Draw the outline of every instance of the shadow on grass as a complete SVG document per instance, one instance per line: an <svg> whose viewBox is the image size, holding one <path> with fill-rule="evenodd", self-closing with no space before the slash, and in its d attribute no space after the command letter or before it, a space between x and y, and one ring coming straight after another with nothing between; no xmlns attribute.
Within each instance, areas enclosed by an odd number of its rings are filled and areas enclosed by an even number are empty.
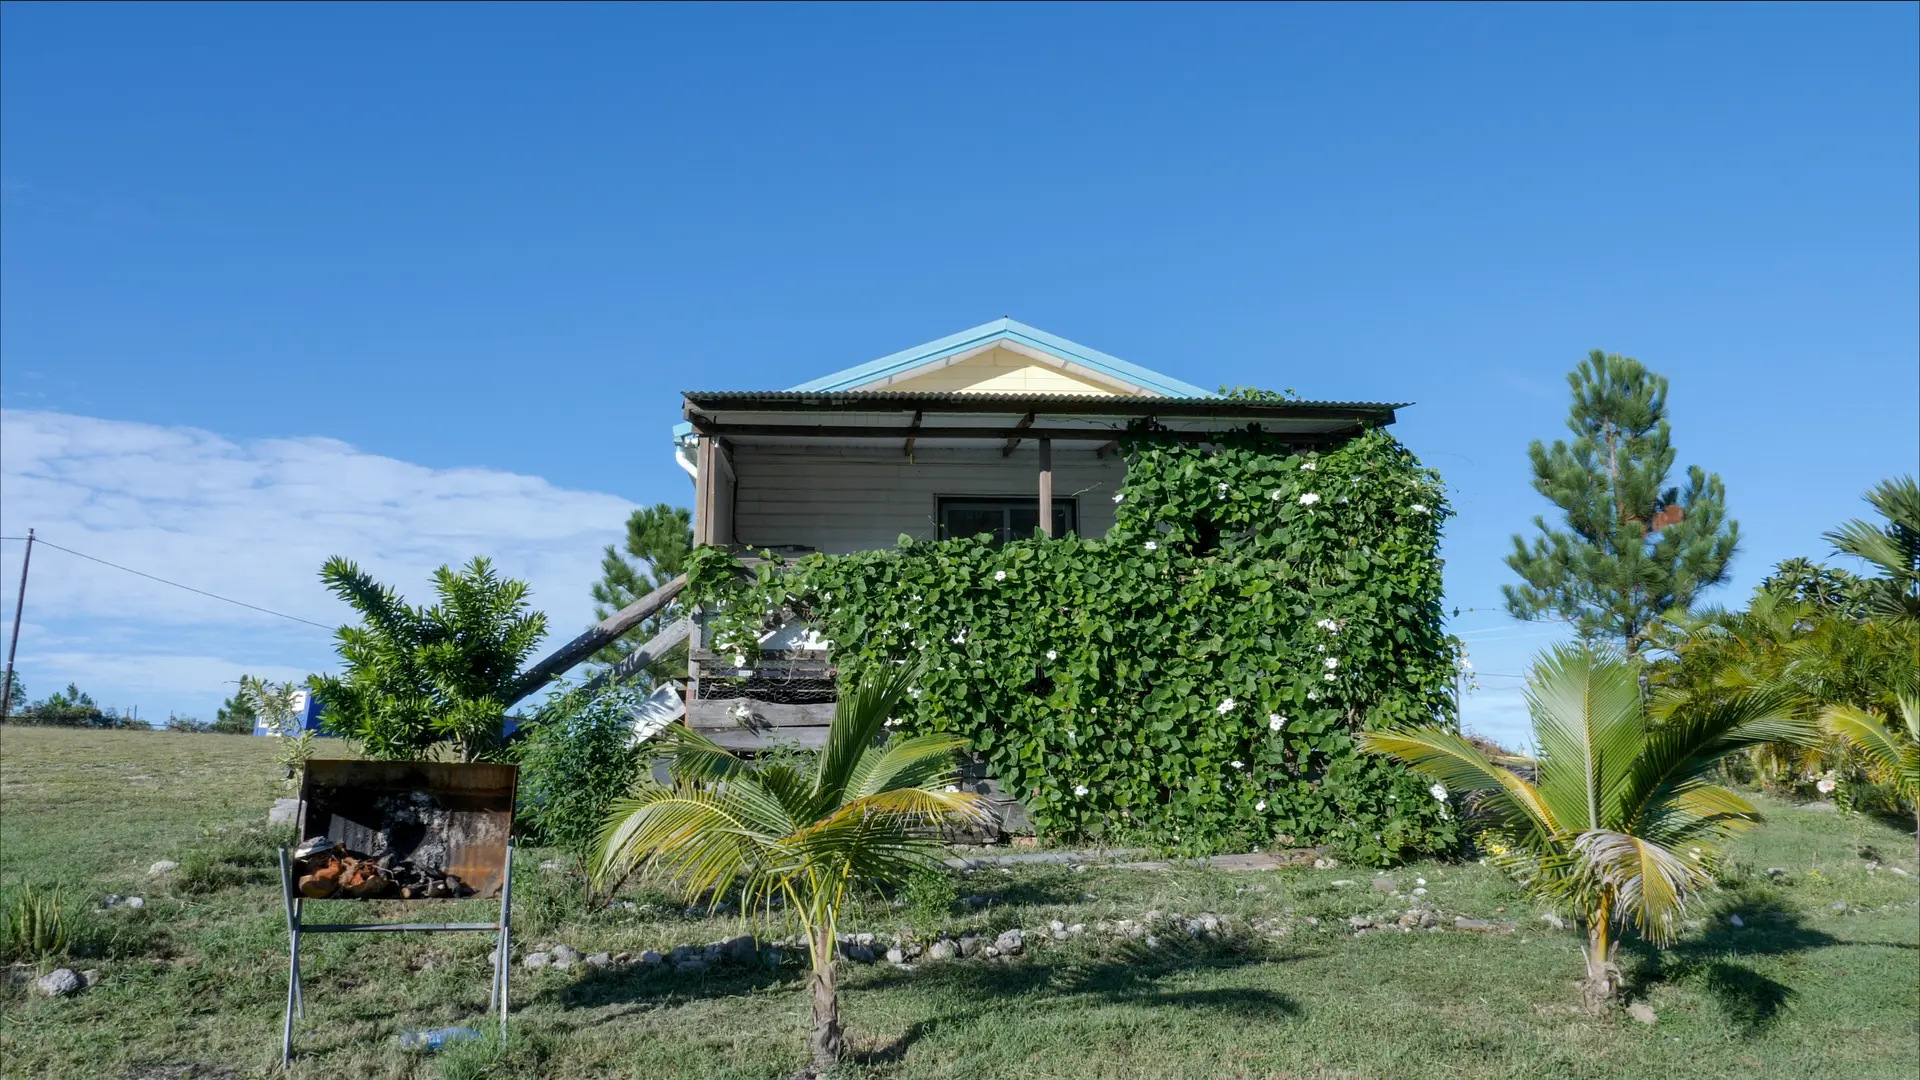
<svg viewBox="0 0 1920 1080"><path fill-rule="evenodd" d="M985 1019L1005 1012L1006 998L1036 996L1088 999L1109 1003L1213 1012L1244 1022L1269 1021L1299 1016L1299 1004L1288 995L1252 988L1169 989L1159 983L1168 976L1199 971L1218 971L1282 961L1281 957L1262 950L1245 951L1199 942L1187 942L1150 950L1136 943L1099 957L1065 956L1009 962L963 962L885 973L864 988L870 990L906 985L941 986L972 1005L915 1023L893 1041L853 1058L868 1066L899 1062L915 1043L947 1024Z"/></svg>
<svg viewBox="0 0 1920 1080"><path fill-rule="evenodd" d="M899 1060L912 1044L946 1023L986 1018L1006 1008L1006 999L1036 995L1219 1013L1246 1022L1296 1017L1299 1005L1289 996L1254 988L1169 988L1160 984L1165 977L1199 971L1222 971L1289 960L1260 948L1244 952L1224 944L1185 942L1150 950L1136 943L1096 956L1079 953L1032 954L1015 961L973 960L923 964L912 969L868 968L873 976L845 988L860 993L907 987L943 989L972 1004L966 1008L917 1022L897 1039L858 1058L873 1064ZM633 1012L695 999L742 996L780 986L799 993L806 969L791 965L778 969L717 969L691 977L657 969L592 972L583 979L534 993L569 1010L618 1008L592 1022L606 1023Z"/></svg>
<svg viewBox="0 0 1920 1080"><path fill-rule="evenodd" d="M1654 985L1688 983L1701 987L1717 1002L1727 1020L1749 1035L1764 1030L1791 1008L1799 992L1741 962L1739 957L1777 957L1840 944L1873 945L1914 948L1900 943L1846 941L1808 925L1801 915L1782 906L1762 889L1742 889L1718 906L1703 933L1681 940L1667 950L1657 950L1640 939L1631 939L1622 947L1638 959L1637 969L1627 975L1625 990L1628 997L1640 998ZM1728 914L1738 911L1746 925L1737 928L1727 921Z"/></svg>

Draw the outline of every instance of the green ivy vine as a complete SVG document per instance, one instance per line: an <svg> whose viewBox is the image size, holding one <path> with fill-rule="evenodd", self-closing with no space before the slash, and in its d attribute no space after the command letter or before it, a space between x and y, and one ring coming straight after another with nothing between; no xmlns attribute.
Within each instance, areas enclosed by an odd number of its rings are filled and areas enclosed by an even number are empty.
<svg viewBox="0 0 1920 1080"><path fill-rule="evenodd" d="M1256 429L1230 433L1208 447L1173 441L1142 425L1122 442L1128 465L1112 528L1104 538L1032 538L998 546L981 537L927 543L903 536L895 549L742 564L723 549L702 548L690 560L690 592L710 616L712 648L753 657L758 635L780 620L805 618L830 640L843 681L876 664L908 660L924 666L909 713L896 719L898 731L962 734L991 773L1023 800L1044 834L1151 841L1186 854L1271 845L1327 843L1353 859L1382 863L1455 845L1458 826L1415 773L1356 751L1355 730L1451 716L1454 643L1442 628L1439 533L1448 511L1438 477L1384 431L1369 431L1325 452L1300 452Z"/></svg>

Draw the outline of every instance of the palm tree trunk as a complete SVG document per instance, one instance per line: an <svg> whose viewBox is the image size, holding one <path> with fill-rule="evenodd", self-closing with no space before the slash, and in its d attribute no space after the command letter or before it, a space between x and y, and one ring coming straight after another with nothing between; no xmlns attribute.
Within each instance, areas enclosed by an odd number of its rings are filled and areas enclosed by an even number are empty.
<svg viewBox="0 0 1920 1080"><path fill-rule="evenodd" d="M810 954L812 970L809 982L809 994L812 1010L812 1024L809 1036L809 1049L813 1068L818 1071L828 1070L838 1062L843 1048L843 1035L838 1015L836 976L836 946L831 925L814 927L810 935Z"/></svg>
<svg viewBox="0 0 1920 1080"><path fill-rule="evenodd" d="M1588 942L1586 952L1586 978L1581 986L1589 1009L1601 1010L1614 1003L1618 990L1615 971L1610 956L1613 946L1610 931L1611 897L1605 897L1590 917L1588 927Z"/></svg>

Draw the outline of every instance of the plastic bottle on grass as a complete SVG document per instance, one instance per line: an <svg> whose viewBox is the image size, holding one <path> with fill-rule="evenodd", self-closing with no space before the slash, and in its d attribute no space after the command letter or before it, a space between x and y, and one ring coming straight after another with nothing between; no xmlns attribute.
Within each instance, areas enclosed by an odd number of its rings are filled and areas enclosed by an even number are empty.
<svg viewBox="0 0 1920 1080"><path fill-rule="evenodd" d="M481 1038L481 1032L467 1027L455 1026L425 1030L408 1030L401 1033L399 1041L402 1048L432 1052L437 1051L452 1043Z"/></svg>

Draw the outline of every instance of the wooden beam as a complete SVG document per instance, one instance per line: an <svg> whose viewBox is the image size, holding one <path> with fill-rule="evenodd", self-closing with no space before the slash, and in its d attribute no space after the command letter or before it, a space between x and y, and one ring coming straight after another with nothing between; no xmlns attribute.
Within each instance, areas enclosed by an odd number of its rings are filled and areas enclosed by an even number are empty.
<svg viewBox="0 0 1920 1080"><path fill-rule="evenodd" d="M852 438L899 439L912 434L917 440L940 439L977 439L985 441L1045 437L1060 440L1103 443L1128 434L1123 428L1107 427L1024 429L981 426L961 427L921 427L913 430L903 425L881 426L753 423L749 424L719 424L702 420L695 425L701 433L739 437ZM1266 432L1287 445L1316 446L1343 441L1366 430L1362 424L1319 432ZM1153 436L1174 441L1201 443L1218 441L1221 431L1160 431Z"/></svg>
<svg viewBox="0 0 1920 1080"><path fill-rule="evenodd" d="M1147 397L1109 397L1097 395L1050 396L1037 406L1019 394L912 394L894 391L881 398L870 394L833 392L764 398L747 395L741 398L695 391L683 395L683 418L692 421L706 420L711 412L853 412L862 413L897 412L904 415L909 408L924 408L933 413L1009 413L1019 406L1043 409L1050 415L1155 416L1173 418L1228 418L1237 423L1303 419L1367 421L1378 425L1392 422L1395 411L1409 403L1262 403L1220 398L1171 400Z"/></svg>
<svg viewBox="0 0 1920 1080"><path fill-rule="evenodd" d="M697 439L693 539L695 545L713 544L714 505L715 493L718 483L716 459L718 455L716 437L704 433Z"/></svg>
<svg viewBox="0 0 1920 1080"><path fill-rule="evenodd" d="M904 448L905 455L911 463L913 458L916 439L911 433L905 441ZM916 410L909 426L909 431L918 431L923 417L923 410Z"/></svg>
<svg viewBox="0 0 1920 1080"><path fill-rule="evenodd" d="M1003 457L1010 456L1021 440L1021 433L1031 428L1035 418L1035 413L1029 411L1015 426L1007 439L1002 451Z"/></svg>
<svg viewBox="0 0 1920 1080"><path fill-rule="evenodd" d="M512 706L538 690L553 679L571 669L671 603L686 588L687 576L682 574L611 615L529 668L521 677L507 705Z"/></svg>
<svg viewBox="0 0 1920 1080"><path fill-rule="evenodd" d="M689 726L704 732L719 730L739 730L742 726L728 710L744 703L753 715L749 727L760 728L824 727L831 724L836 707L834 703L789 704L763 702L756 698L724 698L697 699L692 703L687 719Z"/></svg>
<svg viewBox="0 0 1920 1080"><path fill-rule="evenodd" d="M1053 511L1052 439L1043 436L1039 441L1038 509L1039 525L1043 535L1050 538L1054 536Z"/></svg>
<svg viewBox="0 0 1920 1080"><path fill-rule="evenodd" d="M676 646L685 641L691 636L693 625L692 618L683 617L671 624L624 659L601 672L586 683L583 689L592 692L612 681L622 680L654 664Z"/></svg>

